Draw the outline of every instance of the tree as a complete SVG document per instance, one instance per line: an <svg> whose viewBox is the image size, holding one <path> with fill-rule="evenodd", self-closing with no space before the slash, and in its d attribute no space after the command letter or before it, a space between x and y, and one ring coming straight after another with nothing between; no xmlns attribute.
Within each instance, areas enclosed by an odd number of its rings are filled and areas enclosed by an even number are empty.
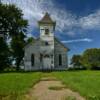
<svg viewBox="0 0 100 100"><path fill-rule="evenodd" d="M73 55L72 59L71 60L71 64L73 64L74 68L80 68L82 64L81 63L81 55Z"/></svg>
<svg viewBox="0 0 100 100"><path fill-rule="evenodd" d="M26 30L28 23L27 24L27 20L24 19L23 16L22 11L14 5L10 5L0 4L0 32L1 30L5 37L4 41L5 40L6 43L9 39L11 40L11 44L10 49L12 52L12 56L16 63L17 69L18 71L20 63L23 58L24 53L23 48L25 44L24 37L25 39L25 34L27 30L27 28Z"/></svg>
<svg viewBox="0 0 100 100"><path fill-rule="evenodd" d="M19 65L20 67L21 61L23 61L24 53L25 39L24 41L25 35L22 33L20 33L20 34L12 38L11 44L12 52L13 57L16 65L16 69L18 70L20 69Z"/></svg>
<svg viewBox="0 0 100 100"><path fill-rule="evenodd" d="M30 37L27 39L27 43L30 43L35 41L36 40L32 37Z"/></svg>
<svg viewBox="0 0 100 100"><path fill-rule="evenodd" d="M83 53L82 58L82 64L88 69L100 69L100 49L94 48L92 49L88 49Z"/></svg>
<svg viewBox="0 0 100 100"><path fill-rule="evenodd" d="M6 67L10 66L10 61L9 57L10 53L9 55L9 49L6 43L3 39L3 38L0 37L0 71L3 71Z"/></svg>
<svg viewBox="0 0 100 100"><path fill-rule="evenodd" d="M27 20L23 19L23 15L21 10L14 5L8 5L0 4L0 30L4 32L2 33L5 34L7 36L13 36L17 35L21 32L26 32L27 22Z"/></svg>

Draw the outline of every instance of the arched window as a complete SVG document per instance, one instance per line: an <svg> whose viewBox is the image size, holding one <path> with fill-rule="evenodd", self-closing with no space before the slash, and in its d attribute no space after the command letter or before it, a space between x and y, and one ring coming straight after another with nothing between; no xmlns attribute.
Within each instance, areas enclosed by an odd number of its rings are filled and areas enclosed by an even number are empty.
<svg viewBox="0 0 100 100"><path fill-rule="evenodd" d="M31 57L31 66L34 66L34 62L35 58L34 60L34 54L32 54Z"/></svg>
<svg viewBox="0 0 100 100"><path fill-rule="evenodd" d="M59 66L63 65L62 64L62 56L63 55L59 54Z"/></svg>

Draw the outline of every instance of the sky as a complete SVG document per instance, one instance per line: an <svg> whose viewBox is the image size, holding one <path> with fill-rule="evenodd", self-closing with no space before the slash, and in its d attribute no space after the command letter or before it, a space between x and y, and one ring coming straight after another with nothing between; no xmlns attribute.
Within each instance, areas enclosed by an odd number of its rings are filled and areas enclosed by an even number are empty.
<svg viewBox="0 0 100 100"><path fill-rule="evenodd" d="M28 20L29 22L28 33L28 37L32 36L34 37L38 37L39 35L39 28L37 22L38 21L44 16L45 12L48 12L51 16L54 21L56 21L57 26L56 24L55 36L66 46L70 49L69 53L69 57L70 59L72 55L77 54L82 54L86 49L91 48L100 48L100 0L0 0L4 3L10 4L14 4L21 9L22 9L24 16L24 18Z"/></svg>

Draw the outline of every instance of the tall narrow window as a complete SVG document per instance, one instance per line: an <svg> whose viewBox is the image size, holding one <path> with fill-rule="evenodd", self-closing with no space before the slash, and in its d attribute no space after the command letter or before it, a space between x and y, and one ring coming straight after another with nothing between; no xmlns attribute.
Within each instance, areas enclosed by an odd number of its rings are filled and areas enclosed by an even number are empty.
<svg viewBox="0 0 100 100"><path fill-rule="evenodd" d="M34 66L34 54L32 54L31 57L31 65Z"/></svg>
<svg viewBox="0 0 100 100"><path fill-rule="evenodd" d="M63 55L59 54L59 66L63 65L62 64L62 56Z"/></svg>
<svg viewBox="0 0 100 100"><path fill-rule="evenodd" d="M43 55L41 53L40 56L40 62L42 62Z"/></svg>

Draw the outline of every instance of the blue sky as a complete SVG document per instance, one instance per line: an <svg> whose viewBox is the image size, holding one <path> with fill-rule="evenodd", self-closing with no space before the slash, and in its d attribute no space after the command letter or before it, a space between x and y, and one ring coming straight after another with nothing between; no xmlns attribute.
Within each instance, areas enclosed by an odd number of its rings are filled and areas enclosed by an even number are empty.
<svg viewBox="0 0 100 100"><path fill-rule="evenodd" d="M24 18L29 20L28 35L29 36L33 36L37 37L39 35L39 31L37 21L41 19L46 11L50 13L51 16L56 22L57 23L56 30L55 34L58 39L62 41L64 44L70 48L69 57L70 57L74 54L78 54L82 53L85 49L90 48L100 48L100 0L2 0L4 4L5 3L9 3L14 4L22 9L24 14Z"/></svg>

